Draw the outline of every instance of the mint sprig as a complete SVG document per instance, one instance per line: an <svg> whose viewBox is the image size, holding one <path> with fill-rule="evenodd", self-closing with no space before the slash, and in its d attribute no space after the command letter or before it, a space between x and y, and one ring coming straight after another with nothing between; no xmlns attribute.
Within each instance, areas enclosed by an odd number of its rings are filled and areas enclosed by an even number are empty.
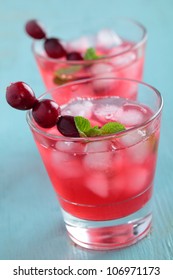
<svg viewBox="0 0 173 280"><path fill-rule="evenodd" d="M93 48L88 48L85 53L84 56L84 60L95 60L100 58L103 57L96 54L96 50Z"/></svg>
<svg viewBox="0 0 173 280"><path fill-rule="evenodd" d="M95 127L91 127L87 132L87 136L89 137L93 137L100 136L102 135L100 128L97 126L93 126Z"/></svg>
<svg viewBox="0 0 173 280"><path fill-rule="evenodd" d="M111 122L107 123L100 128L97 126L92 127L88 119L85 118L81 116L75 116L74 118L75 124L80 136L83 137L93 137L112 134L125 130L125 126L120 123L116 122Z"/></svg>
<svg viewBox="0 0 173 280"><path fill-rule="evenodd" d="M56 71L55 70L55 75L61 76L64 75L70 75L74 74L80 70L81 70L81 66L79 65L74 65L70 66L61 68Z"/></svg>
<svg viewBox="0 0 173 280"><path fill-rule="evenodd" d="M81 137L85 137L87 136L87 132L91 129L91 125L88 119L85 118L81 116L77 116L75 117L74 118L75 124L78 131Z"/></svg>
<svg viewBox="0 0 173 280"><path fill-rule="evenodd" d="M56 84L61 85L62 85L68 82L75 80L75 74L81 70L82 68L82 66L80 65L74 65L70 66L61 68L54 72L53 82Z"/></svg>
<svg viewBox="0 0 173 280"><path fill-rule="evenodd" d="M101 131L102 135L112 134L115 133L125 130L124 124L123 126L121 123L115 122L110 122L108 123L107 123L101 127Z"/></svg>
<svg viewBox="0 0 173 280"><path fill-rule="evenodd" d="M53 81L54 83L58 85L62 85L68 82L76 80L77 78L75 75L84 67L81 63L81 66L80 64L78 65L73 65L65 67L63 67L59 69L54 72ZM95 60L101 58L102 56L96 54L96 50L93 48L88 48L85 53L84 56L84 60Z"/></svg>

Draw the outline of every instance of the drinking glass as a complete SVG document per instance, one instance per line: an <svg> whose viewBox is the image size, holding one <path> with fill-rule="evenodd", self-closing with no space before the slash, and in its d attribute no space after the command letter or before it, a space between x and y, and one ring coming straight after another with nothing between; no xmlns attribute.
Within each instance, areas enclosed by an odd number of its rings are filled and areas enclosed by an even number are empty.
<svg viewBox="0 0 173 280"><path fill-rule="evenodd" d="M48 98L57 102L61 107L62 115L82 116L89 119L93 125L101 126L108 121L117 121L124 124L126 129L117 133L94 137L66 137L60 134L56 127L47 129L41 128L34 122L31 110L27 114L27 120L44 164L57 196L67 231L71 239L80 246L91 249L104 250L126 247L135 243L149 233L152 220L152 197L159 139L161 115L163 102L159 91L153 87L145 83L130 79L102 78L92 78L73 82L55 88L42 95L40 99ZM124 96L122 99L122 88L127 90L123 91ZM133 88L134 94L129 94Z"/></svg>
<svg viewBox="0 0 173 280"><path fill-rule="evenodd" d="M106 22L100 20L88 21L86 25L74 22L58 25L51 34L54 37L60 37L62 43L68 52L77 51L83 55L88 48L94 48L100 56L99 59L71 61L64 58L58 59L54 59L47 56L44 50L43 44L44 40L37 40L33 42L32 49L39 71L45 85L48 90L56 86L80 79L93 78L97 76L102 77L110 77L129 78L138 80L142 80L144 64L145 50L147 38L147 31L143 25L131 19L118 18L116 19L111 19Z"/></svg>

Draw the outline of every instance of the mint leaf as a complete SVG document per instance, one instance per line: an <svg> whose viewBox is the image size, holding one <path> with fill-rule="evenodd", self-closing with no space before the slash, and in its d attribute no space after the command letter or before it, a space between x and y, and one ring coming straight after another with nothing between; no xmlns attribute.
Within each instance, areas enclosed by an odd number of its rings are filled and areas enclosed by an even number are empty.
<svg viewBox="0 0 173 280"><path fill-rule="evenodd" d="M92 127L89 120L81 116L75 116L74 118L75 124L80 136L83 137L93 137L97 136L108 135L112 134L125 130L125 126L120 123L116 122L110 122L104 125L100 128L97 126Z"/></svg>
<svg viewBox="0 0 173 280"><path fill-rule="evenodd" d="M86 137L87 135L87 130L88 132L91 127L91 125L89 121L89 120L81 116L75 116L74 119L76 127L81 137Z"/></svg>
<svg viewBox="0 0 173 280"><path fill-rule="evenodd" d="M55 76L70 75L71 75L79 71L79 69L80 71L82 66L80 65L72 65L72 66L61 68L56 71L55 72Z"/></svg>
<svg viewBox="0 0 173 280"><path fill-rule="evenodd" d="M73 81L73 79L69 79L65 78L64 79L59 77L54 77L53 80L54 84L61 85L62 85L70 81Z"/></svg>
<svg viewBox="0 0 173 280"><path fill-rule="evenodd" d="M123 126L121 123L115 122L110 122L106 124L101 127L101 135L105 135L112 134L125 130L124 124Z"/></svg>
<svg viewBox="0 0 173 280"><path fill-rule="evenodd" d="M81 70L82 66L80 65L71 65L73 66L65 67L61 68L54 72L54 76L53 81L55 84L62 85L70 81L71 81L75 80L75 76L74 76L77 72Z"/></svg>
<svg viewBox="0 0 173 280"><path fill-rule="evenodd" d="M96 53L95 49L93 48L88 48L86 51L85 55L84 53L84 59L87 60L95 60L101 58L101 56L98 56Z"/></svg>
<svg viewBox="0 0 173 280"><path fill-rule="evenodd" d="M101 134L101 130L97 127L93 127L89 129L86 133L87 136L90 137L100 136Z"/></svg>

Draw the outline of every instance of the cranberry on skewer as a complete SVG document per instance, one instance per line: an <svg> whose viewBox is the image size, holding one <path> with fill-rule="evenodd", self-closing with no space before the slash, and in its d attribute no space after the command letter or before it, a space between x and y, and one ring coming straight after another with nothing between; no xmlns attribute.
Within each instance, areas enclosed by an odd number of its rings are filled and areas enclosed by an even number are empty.
<svg viewBox="0 0 173 280"><path fill-rule="evenodd" d="M52 100L48 99L42 99L35 104L32 110L32 114L34 119L38 125L44 128L49 128L53 127L56 123L60 115L61 110L58 104Z"/></svg>
<svg viewBox="0 0 173 280"><path fill-rule="evenodd" d="M37 101L37 100L33 91L27 84L20 81L19 82L13 83L6 89L6 99L9 105L16 109L23 110L27 110L32 108Z"/></svg>
<svg viewBox="0 0 173 280"><path fill-rule="evenodd" d="M31 20L27 22L25 26L25 29L28 35L33 38L36 39L41 39L46 38L46 33L42 26L40 24L37 20Z"/></svg>

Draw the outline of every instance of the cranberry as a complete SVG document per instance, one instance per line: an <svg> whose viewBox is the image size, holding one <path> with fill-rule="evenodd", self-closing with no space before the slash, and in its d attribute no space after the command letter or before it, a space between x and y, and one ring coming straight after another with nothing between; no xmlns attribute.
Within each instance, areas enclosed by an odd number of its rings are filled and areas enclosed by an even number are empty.
<svg viewBox="0 0 173 280"><path fill-rule="evenodd" d="M61 44L57 38L49 38L45 40L44 45L45 50L48 56L52 58L62 58L60 57L66 56L66 52L64 48Z"/></svg>
<svg viewBox="0 0 173 280"><path fill-rule="evenodd" d="M74 117L72 116L65 115L60 117L59 118L57 122L57 129L59 130L62 135L69 137L78 137L80 136L75 124Z"/></svg>
<svg viewBox="0 0 173 280"><path fill-rule="evenodd" d="M16 109L23 110L27 110L32 108L37 100L33 91L27 84L20 81L19 82L13 83L6 89L6 99L9 105Z"/></svg>
<svg viewBox="0 0 173 280"><path fill-rule="evenodd" d="M46 33L37 20L31 20L27 22L25 26L25 29L28 35L35 39L42 39L46 37Z"/></svg>
<svg viewBox="0 0 173 280"><path fill-rule="evenodd" d="M53 127L56 123L60 115L60 108L58 104L52 100L48 99L42 99L36 103L32 110L32 114L34 119L38 124L40 126L44 128L49 128Z"/></svg>
<svg viewBox="0 0 173 280"><path fill-rule="evenodd" d="M74 61L79 60L83 60L83 59L82 55L78 52L70 52L69 54L68 52L66 56L67 60L73 60Z"/></svg>

